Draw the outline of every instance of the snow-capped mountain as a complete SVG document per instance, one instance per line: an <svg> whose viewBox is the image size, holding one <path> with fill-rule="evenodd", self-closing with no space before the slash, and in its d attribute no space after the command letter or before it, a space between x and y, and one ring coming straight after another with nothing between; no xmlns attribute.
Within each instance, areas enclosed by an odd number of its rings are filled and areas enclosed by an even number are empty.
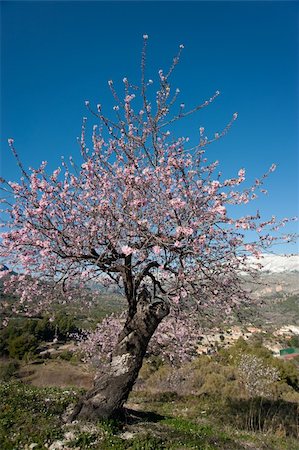
<svg viewBox="0 0 299 450"><path fill-rule="evenodd" d="M258 261L263 267L261 270L264 272L276 273L291 272L299 272L299 254L287 255L280 255L264 254L262 258Z"/></svg>
<svg viewBox="0 0 299 450"><path fill-rule="evenodd" d="M249 283L248 288L254 297L264 298L265 297L271 297L284 298L287 296L299 296L299 254L287 255L280 255L264 254L263 257L258 259L254 258L250 258L250 264L254 264L255 268L257 263L261 265L262 267L259 272L260 276L257 283Z"/></svg>

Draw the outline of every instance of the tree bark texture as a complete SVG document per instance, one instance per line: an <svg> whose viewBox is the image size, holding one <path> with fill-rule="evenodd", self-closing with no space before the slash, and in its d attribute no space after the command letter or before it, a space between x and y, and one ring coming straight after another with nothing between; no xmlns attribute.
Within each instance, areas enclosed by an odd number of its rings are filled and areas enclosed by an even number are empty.
<svg viewBox="0 0 299 450"><path fill-rule="evenodd" d="M110 418L118 414L132 389L136 380L144 358L150 339L161 321L169 312L169 306L161 299L150 300L150 294L145 288L139 298L135 313L132 317L128 319L119 337L119 341L113 352L111 362L105 373L101 373L96 377L93 388L87 392L75 408L69 419L71 421L77 418L82 419L93 420L103 418Z"/></svg>

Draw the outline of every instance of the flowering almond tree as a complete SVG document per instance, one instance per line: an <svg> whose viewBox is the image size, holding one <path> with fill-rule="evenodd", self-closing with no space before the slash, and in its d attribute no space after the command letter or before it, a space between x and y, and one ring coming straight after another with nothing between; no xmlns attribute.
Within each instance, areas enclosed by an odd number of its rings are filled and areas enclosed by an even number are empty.
<svg viewBox="0 0 299 450"><path fill-rule="evenodd" d="M19 183L2 181L2 187L7 195L3 200L8 220L2 236L0 255L7 266L18 272L4 279L5 289L19 295L21 304L25 308L42 308L57 298L67 303L90 296L90 284L112 282L122 287L127 303L126 319L113 350L109 366L97 375L93 389L87 393L74 410L72 417L89 418L110 417L122 407L135 382L150 340L159 324L172 310L193 317L199 307L215 306L218 312L228 312L245 298L240 277L250 270L247 261L249 255L257 255L274 240L265 229L275 227L275 218L262 222L258 213L237 218L229 213L235 205L243 205L254 199L267 174L246 189L238 189L245 178L245 171L241 168L235 178L223 179L216 171L218 161L208 164L204 154L207 145L225 135L237 117L236 112L226 127L211 139L206 138L203 126L199 129L198 144L190 145L187 137L175 138L173 128L175 122L209 105L219 95L218 91L206 101L186 112L184 104L178 105L179 90L171 91L170 78L182 51L182 45L168 72L159 71L158 88L152 95L152 80L146 81L145 68L147 36L145 34L141 66L142 79L139 88L124 78L124 96L119 96L112 81L108 83L115 101L113 119L106 117L100 104L95 111L86 103L91 112L97 117L98 124L93 127L91 151L86 136L86 118L83 122L80 141L82 164L78 167L72 159L49 175L46 170L47 163L43 162L38 169L25 170L19 159L12 138L9 143L23 175ZM247 229L256 233L256 241L248 243L244 235Z"/></svg>

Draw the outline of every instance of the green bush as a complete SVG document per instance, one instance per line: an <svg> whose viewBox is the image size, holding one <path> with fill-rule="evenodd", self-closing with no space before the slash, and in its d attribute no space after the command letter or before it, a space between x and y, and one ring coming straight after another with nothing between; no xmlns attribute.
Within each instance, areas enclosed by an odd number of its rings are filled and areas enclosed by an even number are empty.
<svg viewBox="0 0 299 450"><path fill-rule="evenodd" d="M18 361L5 361L7 362L3 362L0 366L0 380L5 382L9 381L17 376L18 368L19 370L20 365Z"/></svg>
<svg viewBox="0 0 299 450"><path fill-rule="evenodd" d="M298 370L294 364L290 361L285 361L280 359L274 358L273 359L273 363L272 361L273 366L277 368L279 371L280 376L280 380L290 386L297 392L299 392L299 374Z"/></svg>
<svg viewBox="0 0 299 450"><path fill-rule="evenodd" d="M36 336L39 341L52 341L55 335L55 327L53 326L53 322L50 321L48 317L44 317L43 319L37 321L36 326L34 331L34 335Z"/></svg>
<svg viewBox="0 0 299 450"><path fill-rule="evenodd" d="M70 351L66 350L64 351L59 354L59 358L64 360L67 361L71 361L73 357L73 353Z"/></svg>
<svg viewBox="0 0 299 450"><path fill-rule="evenodd" d="M55 321L54 319L53 326L56 327L57 325L57 329L58 337L61 339L66 340L69 336L70 334L78 332L78 329L76 325L73 317L65 315L59 315Z"/></svg>
<svg viewBox="0 0 299 450"><path fill-rule="evenodd" d="M288 343L288 347L290 347L299 348L299 335L295 335L293 336L289 339L287 345Z"/></svg>
<svg viewBox="0 0 299 450"><path fill-rule="evenodd" d="M15 358L20 360L27 356L35 354L38 346L38 342L34 335L27 333L22 334L22 335L15 337L9 339L8 348L10 357Z"/></svg>

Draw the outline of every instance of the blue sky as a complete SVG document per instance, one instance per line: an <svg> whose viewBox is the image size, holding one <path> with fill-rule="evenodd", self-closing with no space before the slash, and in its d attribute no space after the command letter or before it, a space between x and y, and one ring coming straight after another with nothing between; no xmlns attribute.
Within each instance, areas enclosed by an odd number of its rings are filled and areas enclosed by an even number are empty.
<svg viewBox="0 0 299 450"><path fill-rule="evenodd" d="M222 172L227 176L234 176L239 168L246 167L249 181L265 172L274 161L278 167L267 183L269 195L254 204L266 218L274 214L281 218L298 214L298 151L299 147L298 120L298 70L299 10L297 2L47 2L10 2L1 2L1 175L9 179L17 179L18 175L14 161L8 150L7 138L14 137L16 146L25 166L37 166L41 160L47 160L52 169L60 164L60 156L78 155L76 139L80 132L82 116L88 115L90 126L95 122L87 113L84 104L86 99L95 104L100 103L109 111L113 105L106 81L112 78L117 85L125 75L132 81L139 81L142 34L149 34L147 77L155 79L158 69L167 67L181 42L186 46L173 80L173 86L181 89L181 101L190 107L206 99L219 88L221 94L215 103L178 127L178 135L197 137L199 126L204 126L211 135L224 127L234 112L238 110L239 118L227 137L209 147L208 155L211 161L219 158ZM298 246L281 247L280 252L298 252ZM293 225L288 230L295 230L297 226Z"/></svg>

